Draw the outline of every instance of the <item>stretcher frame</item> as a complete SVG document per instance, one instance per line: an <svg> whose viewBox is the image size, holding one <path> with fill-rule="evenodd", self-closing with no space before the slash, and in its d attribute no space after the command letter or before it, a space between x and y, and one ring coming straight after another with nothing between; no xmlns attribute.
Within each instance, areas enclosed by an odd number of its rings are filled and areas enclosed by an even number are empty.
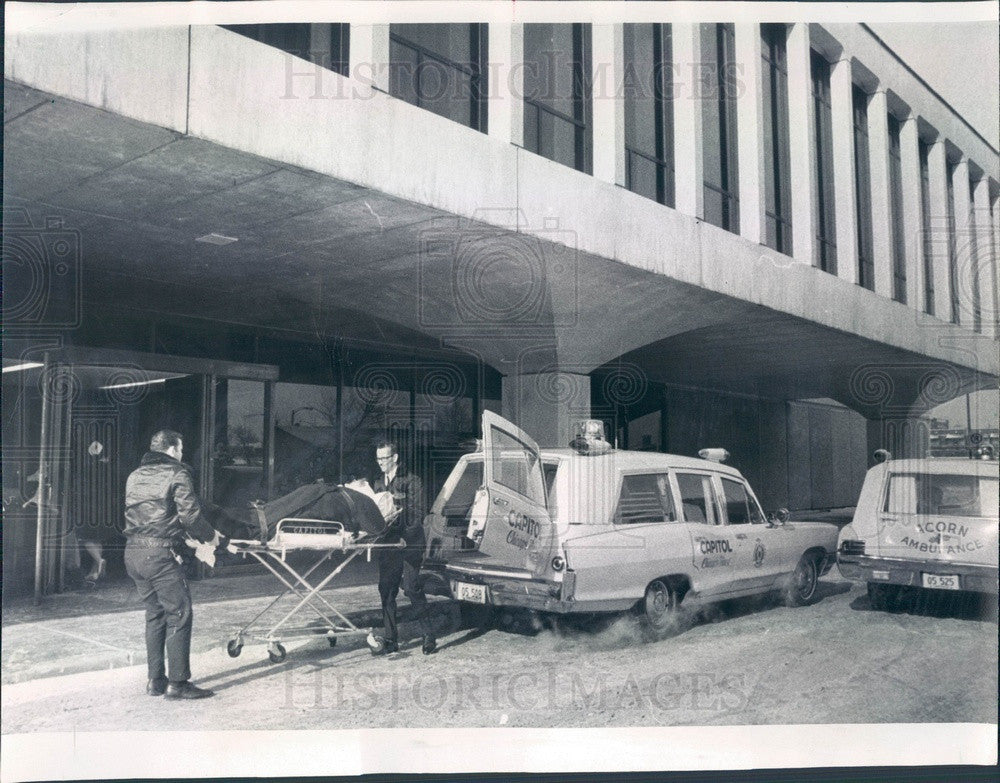
<svg viewBox="0 0 1000 783"><path fill-rule="evenodd" d="M278 521L272 540L263 543L257 540L231 540L227 546L229 552L255 558L284 585L285 589L232 636L227 643L227 652L232 657L239 657L245 641L265 641L271 662L279 663L285 659L286 651L282 643L285 639L311 637L324 634L330 646L334 648L338 636L371 633L372 628L359 628L319 592L328 585L357 557L364 553L369 562L373 550L405 548L405 542L383 543L375 539L358 538L347 530L341 522L308 518L290 517ZM265 632L259 628L266 624L259 621L291 593L300 600ZM300 550L321 551L320 557L307 569L301 573L286 560L287 552ZM309 576L321 565L338 553L346 554L343 561L329 574L315 584L310 583ZM308 607L322 621L322 625L289 625L290 621Z"/></svg>

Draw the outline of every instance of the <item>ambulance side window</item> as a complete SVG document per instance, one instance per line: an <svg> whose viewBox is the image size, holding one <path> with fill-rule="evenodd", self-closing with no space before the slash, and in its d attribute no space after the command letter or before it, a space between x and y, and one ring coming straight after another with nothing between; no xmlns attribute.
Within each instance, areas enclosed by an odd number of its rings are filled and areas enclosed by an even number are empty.
<svg viewBox="0 0 1000 783"><path fill-rule="evenodd" d="M628 474L623 477L622 486L614 518L614 524L645 524L677 521L667 476L656 474Z"/></svg>
<svg viewBox="0 0 1000 783"><path fill-rule="evenodd" d="M718 525L715 512L714 493L710 476L695 474L677 473L678 486L680 491L683 515L686 522L700 524Z"/></svg>

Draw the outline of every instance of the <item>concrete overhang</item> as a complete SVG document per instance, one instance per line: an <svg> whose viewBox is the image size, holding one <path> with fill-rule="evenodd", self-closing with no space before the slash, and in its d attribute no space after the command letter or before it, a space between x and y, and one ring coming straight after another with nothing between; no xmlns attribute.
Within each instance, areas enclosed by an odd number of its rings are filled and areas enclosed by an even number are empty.
<svg viewBox="0 0 1000 783"><path fill-rule="evenodd" d="M128 302L137 308L319 335L362 335L428 349L456 346L506 374L558 369L585 373L627 355L654 379L779 398L828 396L850 403L852 377L870 364L925 375L929 367L948 368L962 390L994 382L998 363L995 341L935 319L675 211L324 71L320 76L345 98L311 99L288 88L288 75L313 66L218 27L193 28L181 38L174 30L134 32L122 54L107 41L86 45L34 36L7 46L7 86L5 102L5 207L21 207L37 227L54 214L81 235L84 299L92 304ZM163 94L151 94L126 55L140 48L152 50ZM195 241L212 233L238 239L224 246Z"/></svg>

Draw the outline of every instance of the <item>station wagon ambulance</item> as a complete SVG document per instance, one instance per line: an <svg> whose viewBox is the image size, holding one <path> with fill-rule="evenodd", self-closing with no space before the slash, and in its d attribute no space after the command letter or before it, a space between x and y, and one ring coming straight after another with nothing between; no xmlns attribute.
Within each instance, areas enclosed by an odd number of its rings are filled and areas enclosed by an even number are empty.
<svg viewBox="0 0 1000 783"><path fill-rule="evenodd" d="M872 467L866 475L852 522L843 528L839 538L838 567L843 577L866 583L872 607L882 610L892 609L904 588L998 593L998 493L1000 486L997 461L953 458L926 458L922 459L888 459Z"/></svg>
<svg viewBox="0 0 1000 783"><path fill-rule="evenodd" d="M834 564L837 527L822 523L787 522L787 511L779 519L767 518L740 471L716 461L659 453L580 448L540 449L524 431L489 410L483 414L483 448L460 458L424 521L428 544L424 568L448 584L453 598L463 602L504 607L519 607L560 614L640 609L654 630L667 629L682 601L684 606L778 590L792 606L808 603L815 597L817 579ZM722 449L711 449L701 453L718 458Z"/></svg>

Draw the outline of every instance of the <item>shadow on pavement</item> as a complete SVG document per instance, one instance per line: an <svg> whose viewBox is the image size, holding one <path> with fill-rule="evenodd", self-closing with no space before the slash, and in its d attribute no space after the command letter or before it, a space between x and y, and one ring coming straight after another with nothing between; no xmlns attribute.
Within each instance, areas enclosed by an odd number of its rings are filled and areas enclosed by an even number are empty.
<svg viewBox="0 0 1000 783"><path fill-rule="evenodd" d="M910 587L902 587L894 607L885 611L873 608L868 595L864 593L853 600L849 605L852 610L859 611L953 619L980 622L997 622L997 597L989 594L950 591L928 590Z"/></svg>

